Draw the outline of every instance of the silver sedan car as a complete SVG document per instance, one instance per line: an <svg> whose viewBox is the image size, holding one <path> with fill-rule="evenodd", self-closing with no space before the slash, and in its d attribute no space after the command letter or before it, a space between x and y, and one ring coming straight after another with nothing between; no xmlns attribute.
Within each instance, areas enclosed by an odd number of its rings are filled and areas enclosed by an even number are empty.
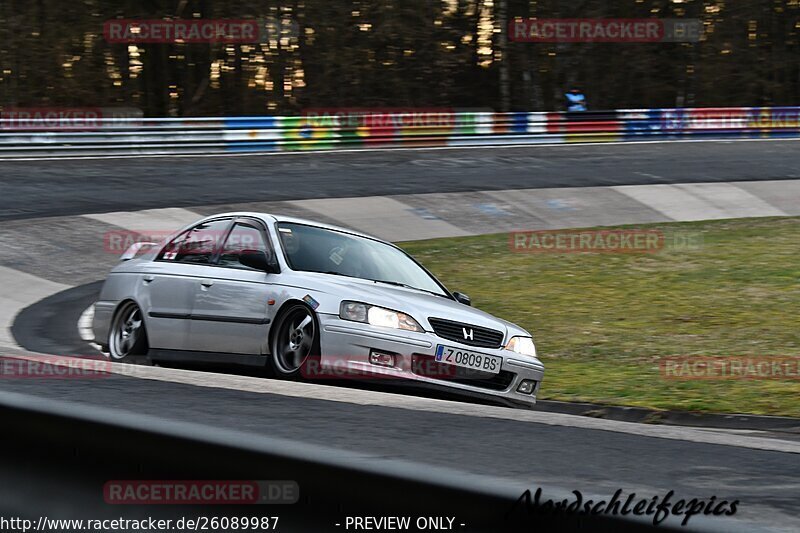
<svg viewBox="0 0 800 533"><path fill-rule="evenodd" d="M384 379L397 383L442 389L462 395L514 405L533 406L544 372L530 333L517 326L471 307L468 296L449 290L413 258L394 245L354 231L300 219L257 213L241 212L209 216L173 234L161 244L136 243L111 272L96 303L93 326L95 337L113 361L185 361L266 366L278 377L301 379Z"/></svg>

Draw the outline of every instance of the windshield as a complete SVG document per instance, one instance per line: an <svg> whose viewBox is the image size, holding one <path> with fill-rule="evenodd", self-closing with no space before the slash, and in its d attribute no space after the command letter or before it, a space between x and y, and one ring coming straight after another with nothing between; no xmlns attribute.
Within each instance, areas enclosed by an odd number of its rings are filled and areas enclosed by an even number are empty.
<svg viewBox="0 0 800 533"><path fill-rule="evenodd" d="M323 228L293 223L280 223L278 227L282 245L289 265L293 270L327 273L405 286L434 293L443 296L448 296L440 285L429 273L402 251L392 246L379 241L342 232Z"/></svg>

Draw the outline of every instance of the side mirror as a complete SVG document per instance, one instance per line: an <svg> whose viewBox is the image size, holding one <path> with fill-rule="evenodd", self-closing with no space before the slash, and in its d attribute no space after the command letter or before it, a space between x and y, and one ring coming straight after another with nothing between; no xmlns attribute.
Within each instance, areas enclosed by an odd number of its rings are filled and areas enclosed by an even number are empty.
<svg viewBox="0 0 800 533"><path fill-rule="evenodd" d="M274 268L270 261L268 254L261 250L242 250L239 255L239 261L242 265L269 273L274 272Z"/></svg>
<svg viewBox="0 0 800 533"><path fill-rule="evenodd" d="M458 302L468 306L471 306L471 300L469 296L465 294L458 292L453 292L452 294L456 300Z"/></svg>

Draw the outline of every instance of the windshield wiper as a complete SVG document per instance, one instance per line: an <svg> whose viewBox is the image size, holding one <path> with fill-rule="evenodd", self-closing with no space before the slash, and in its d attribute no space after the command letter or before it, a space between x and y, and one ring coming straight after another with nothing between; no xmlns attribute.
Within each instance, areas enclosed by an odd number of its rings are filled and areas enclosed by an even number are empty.
<svg viewBox="0 0 800 533"><path fill-rule="evenodd" d="M306 272L318 273L322 273L330 275L334 275L346 277L354 277L340 272L332 271L309 270L308 270Z"/></svg>
<svg viewBox="0 0 800 533"><path fill-rule="evenodd" d="M425 289L413 286L400 282L388 280L372 279L368 280L378 283L384 283L390 285L403 287L424 292L431 294L449 299L446 295Z"/></svg>

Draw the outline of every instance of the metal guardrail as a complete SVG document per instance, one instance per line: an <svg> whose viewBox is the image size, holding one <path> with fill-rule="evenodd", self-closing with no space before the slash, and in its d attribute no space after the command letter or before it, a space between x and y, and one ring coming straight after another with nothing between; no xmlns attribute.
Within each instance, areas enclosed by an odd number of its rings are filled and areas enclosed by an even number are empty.
<svg viewBox="0 0 800 533"><path fill-rule="evenodd" d="M300 151L371 148L466 146L655 140L753 138L795 138L800 136L800 107L634 109L575 113L563 112L444 112L372 113L310 114L306 116L261 116L214 118L97 118L92 121L61 119L54 125L47 119L19 119L0 118L0 158L33 157L48 155L194 154L201 153Z"/></svg>

